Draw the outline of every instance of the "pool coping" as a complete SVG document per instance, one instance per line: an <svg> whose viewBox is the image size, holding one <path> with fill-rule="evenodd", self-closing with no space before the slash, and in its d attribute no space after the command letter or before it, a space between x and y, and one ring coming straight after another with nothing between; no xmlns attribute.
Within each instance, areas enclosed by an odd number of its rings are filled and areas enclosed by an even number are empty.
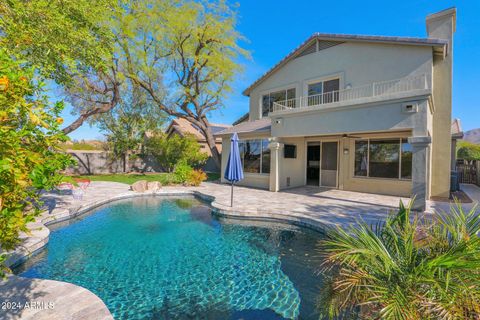
<svg viewBox="0 0 480 320"><path fill-rule="evenodd" d="M5 263L8 267L13 268L25 262L45 248L48 243L49 239L50 230L47 226L76 218L100 206L116 201L125 199L152 196L194 196L209 203L213 214L223 217L256 221L277 222L298 226L305 227L319 231L324 231L327 225L304 216L298 216L288 215L288 209L284 212L274 213L257 207L255 211L233 209L232 207L223 205L215 201L216 197L192 188L186 187L178 187L174 190L162 189L156 191L136 192L129 190L123 193L112 195L96 201L88 201L76 207L71 206L57 210L55 213L46 210L36 217L35 221L29 224L29 233L22 233L20 237L22 241L20 245L14 250L6 252L8 258ZM90 300L90 303L101 309L106 315L99 314L100 319L114 319L104 302L92 292L85 288L71 283L56 281L70 287L72 291L82 291L85 298ZM8 277L10 282L13 281L20 282L26 279L9 273ZM48 282L54 280L46 279L32 279L41 282Z"/></svg>

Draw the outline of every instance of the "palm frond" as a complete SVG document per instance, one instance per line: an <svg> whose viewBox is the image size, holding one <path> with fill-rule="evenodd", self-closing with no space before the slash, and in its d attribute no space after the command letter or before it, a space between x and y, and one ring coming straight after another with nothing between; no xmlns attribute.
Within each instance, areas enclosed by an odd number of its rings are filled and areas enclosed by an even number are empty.
<svg viewBox="0 0 480 320"><path fill-rule="evenodd" d="M480 248L480 239L477 235L480 230L480 218L475 207L467 212L457 202L448 213L438 213L428 216L412 215L411 204L405 205L400 203L399 210L388 215L385 220L369 225L360 219L355 225L345 229L339 227L328 230L326 238L316 246L323 260L319 271L329 278L328 289L322 292L319 306L324 314L333 318L349 312L360 306L361 313L370 318L395 319L480 319Z"/></svg>

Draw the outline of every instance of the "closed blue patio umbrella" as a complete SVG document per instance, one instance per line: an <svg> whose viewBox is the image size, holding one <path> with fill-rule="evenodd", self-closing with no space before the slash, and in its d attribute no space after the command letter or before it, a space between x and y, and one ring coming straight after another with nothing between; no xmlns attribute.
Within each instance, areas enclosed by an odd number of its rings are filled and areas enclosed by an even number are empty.
<svg viewBox="0 0 480 320"><path fill-rule="evenodd" d="M237 133L233 133L231 139L231 144L229 156L224 175L225 179L231 182L231 205L233 208L233 189L234 183L243 180L244 177L243 172L243 168L241 160L239 147L238 142L239 141Z"/></svg>

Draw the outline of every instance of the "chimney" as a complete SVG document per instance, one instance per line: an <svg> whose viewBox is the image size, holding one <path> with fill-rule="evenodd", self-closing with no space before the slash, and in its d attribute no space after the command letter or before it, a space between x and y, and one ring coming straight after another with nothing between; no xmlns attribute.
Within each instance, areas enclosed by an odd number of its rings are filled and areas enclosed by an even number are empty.
<svg viewBox="0 0 480 320"><path fill-rule="evenodd" d="M448 41L447 55L450 55L452 53L453 45L453 35L456 29L456 7L448 8L437 13L431 14L426 17L426 26L427 30L428 38L442 39Z"/></svg>

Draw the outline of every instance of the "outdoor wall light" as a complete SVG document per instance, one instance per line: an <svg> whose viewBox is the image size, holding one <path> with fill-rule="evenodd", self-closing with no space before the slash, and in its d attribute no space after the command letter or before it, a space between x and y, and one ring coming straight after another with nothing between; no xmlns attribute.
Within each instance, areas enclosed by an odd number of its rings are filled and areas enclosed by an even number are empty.
<svg viewBox="0 0 480 320"><path fill-rule="evenodd" d="M347 90L352 89L352 85L349 83L345 86L345 90L346 88Z"/></svg>
<svg viewBox="0 0 480 320"><path fill-rule="evenodd" d="M346 155L350 154L349 153L349 149L348 148L344 148L343 150L343 154Z"/></svg>

